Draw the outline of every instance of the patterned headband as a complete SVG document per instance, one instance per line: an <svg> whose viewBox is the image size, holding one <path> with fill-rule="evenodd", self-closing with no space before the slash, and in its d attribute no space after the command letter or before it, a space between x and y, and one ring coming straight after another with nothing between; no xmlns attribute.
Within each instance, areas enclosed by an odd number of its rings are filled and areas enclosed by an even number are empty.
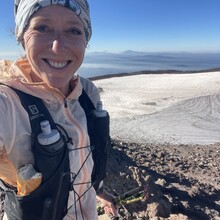
<svg viewBox="0 0 220 220"><path fill-rule="evenodd" d="M16 36L18 41L21 41L23 36L23 32L25 29L31 16L40 9L50 5L60 5L65 7L73 11L81 20L83 22L85 33L87 44L90 39L92 34L92 30L91 26L90 15L89 6L87 0L15 0L15 20L16 26L15 30Z"/></svg>

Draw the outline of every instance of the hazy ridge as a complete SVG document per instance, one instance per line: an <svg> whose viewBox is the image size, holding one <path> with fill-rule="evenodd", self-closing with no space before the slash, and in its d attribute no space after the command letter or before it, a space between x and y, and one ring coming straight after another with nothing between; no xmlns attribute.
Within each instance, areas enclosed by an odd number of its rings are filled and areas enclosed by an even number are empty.
<svg viewBox="0 0 220 220"><path fill-rule="evenodd" d="M192 72L196 71L200 72L220 68L220 53L200 53L178 52L144 52L132 51L128 50L123 52L118 53L102 52L87 52L85 59L83 64L79 70L80 75L87 77L94 77L106 75L117 74L125 74L134 72L145 71L155 71L150 73L155 73L166 70L170 72L175 71L180 73L189 71Z"/></svg>

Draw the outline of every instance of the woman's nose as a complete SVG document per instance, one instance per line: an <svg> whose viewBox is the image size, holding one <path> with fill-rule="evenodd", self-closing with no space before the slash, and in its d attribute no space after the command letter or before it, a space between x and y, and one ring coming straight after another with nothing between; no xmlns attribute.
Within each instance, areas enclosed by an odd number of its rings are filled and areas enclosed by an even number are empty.
<svg viewBox="0 0 220 220"><path fill-rule="evenodd" d="M52 51L57 54L64 54L65 48L65 44L62 38L62 36L55 36L57 37L53 40L52 45Z"/></svg>

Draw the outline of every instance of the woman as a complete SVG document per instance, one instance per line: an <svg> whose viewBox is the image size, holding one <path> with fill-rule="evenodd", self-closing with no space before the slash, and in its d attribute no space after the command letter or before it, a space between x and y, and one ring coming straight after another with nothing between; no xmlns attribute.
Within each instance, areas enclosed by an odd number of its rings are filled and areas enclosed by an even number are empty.
<svg viewBox="0 0 220 220"><path fill-rule="evenodd" d="M76 73L83 61L85 50L92 33L89 12L89 7L86 0L22 0L17 2L15 10L16 34L17 39L22 45L26 53L26 58L19 59L14 63L6 62L2 62L1 82L9 86L22 91L36 97L41 98L49 111L54 121L63 127L72 141L68 143L69 153L69 161L71 173L78 173L76 182L85 184L75 184L69 193L68 200L68 209L63 219L67 220L80 219L93 220L97 219L96 204L96 193L94 188L90 185L93 162L91 155L86 159L88 153L89 139L87 132L86 117L84 112L78 101L78 99L82 92L83 87L95 106L100 98L97 88L88 80L79 77ZM0 122L0 178L7 184L14 187L18 187L18 179L17 174L20 168L26 165L34 163L34 157L31 148L31 128L28 116L15 92L9 87L2 85L0 88ZM97 198L103 203L106 211L116 215L116 210L112 202L105 193L101 193ZM8 219L6 214L3 219ZM73 149L82 149L77 151Z"/></svg>

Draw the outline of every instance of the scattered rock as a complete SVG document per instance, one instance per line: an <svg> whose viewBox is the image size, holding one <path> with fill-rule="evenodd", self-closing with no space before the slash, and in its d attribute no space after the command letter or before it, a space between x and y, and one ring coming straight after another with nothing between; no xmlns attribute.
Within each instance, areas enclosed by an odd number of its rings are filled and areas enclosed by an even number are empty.
<svg viewBox="0 0 220 220"><path fill-rule="evenodd" d="M117 140L113 140L108 163L107 170L108 174L105 183L106 190L116 196L120 195L130 190L142 185L146 185L149 196L146 200L127 205L119 206L120 219L128 220L131 219L167 219L171 220L206 219L217 219L220 214L220 164L219 160L220 156L220 144L210 145L195 145L145 144L126 143Z"/></svg>

